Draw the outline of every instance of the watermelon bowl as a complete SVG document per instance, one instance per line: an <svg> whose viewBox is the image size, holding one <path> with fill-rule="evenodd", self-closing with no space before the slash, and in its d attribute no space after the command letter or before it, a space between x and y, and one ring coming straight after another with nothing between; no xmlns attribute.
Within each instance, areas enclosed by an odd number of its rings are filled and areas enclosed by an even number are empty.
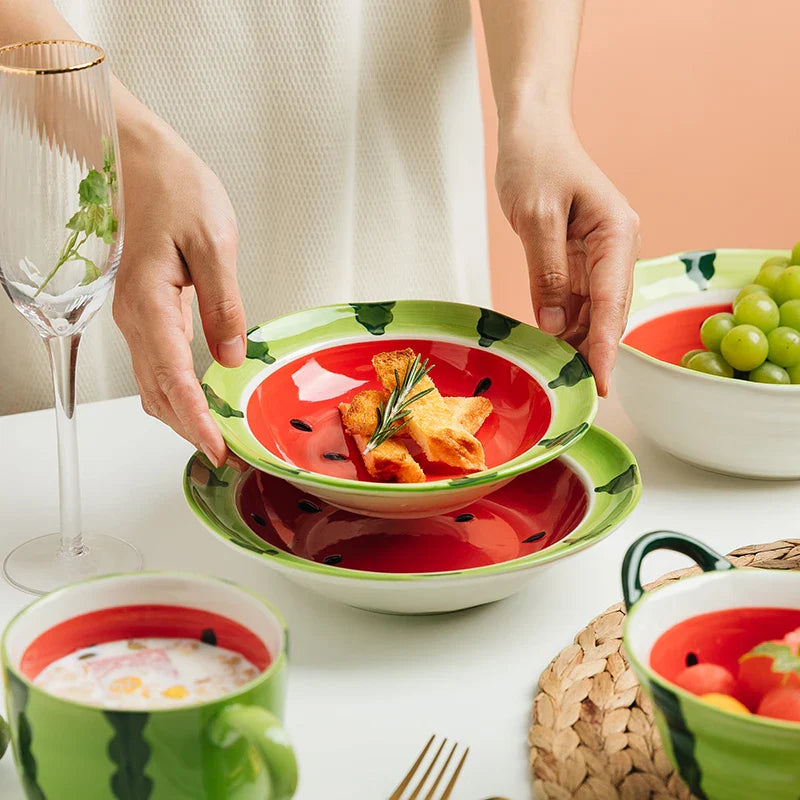
<svg viewBox="0 0 800 800"><path fill-rule="evenodd" d="M797 572L738 568L697 540L673 532L653 532L637 540L626 553L622 571L623 592L628 611L623 634L625 652L645 694L650 698L666 755L696 797L711 800L751 800L760 796L772 800L796 800L800 794L800 723L753 713L724 709L678 685L687 666L705 664L725 668L743 680L743 654L767 639L778 639L800 625L800 576ZM639 576L642 561L649 551L667 549L685 554L697 562L704 574L683 579L644 593ZM739 686L730 691L739 694Z"/></svg>
<svg viewBox="0 0 800 800"><path fill-rule="evenodd" d="M212 413L230 450L250 465L342 510L382 518L420 518L458 510L503 487L517 476L558 458L587 434L598 408L595 382L586 362L571 346L532 327L488 309L452 303L428 301L389 301L380 303L343 304L300 311L249 329L246 362L232 370L214 363L201 381ZM377 353L409 347L433 365L431 376L443 396L462 397L482 395L491 400L493 411L476 434L484 447L487 469L461 474L439 464L425 464L426 481L415 483L377 482L368 475L353 440L344 433L338 407L362 390L381 388L370 361Z"/></svg>
<svg viewBox="0 0 800 800"><path fill-rule="evenodd" d="M400 614L429 614L453 611L493 602L515 594L555 561L572 556L608 537L634 510L643 489L636 461L626 446L610 434L593 426L567 453L539 467L516 476L503 487L457 511L441 512L424 519L364 516L323 501L303 488L234 460L216 469L200 452L191 457L184 474L184 491L188 506L202 524L223 543L255 559L295 583L330 600L371 611Z"/></svg>
<svg viewBox="0 0 800 800"><path fill-rule="evenodd" d="M708 375L679 366L681 356L700 346L700 325L713 313L730 311L737 292L752 281L766 258L789 255L785 250L723 250L686 252L637 263L634 273L634 292L629 321L621 344L614 381L626 413L642 434L668 453L695 466L715 472L757 479L800 479L800 385L771 385Z"/></svg>

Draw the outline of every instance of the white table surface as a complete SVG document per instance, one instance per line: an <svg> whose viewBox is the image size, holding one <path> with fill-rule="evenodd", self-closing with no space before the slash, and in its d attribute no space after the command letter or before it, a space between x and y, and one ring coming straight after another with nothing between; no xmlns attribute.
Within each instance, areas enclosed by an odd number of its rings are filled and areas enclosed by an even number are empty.
<svg viewBox="0 0 800 800"><path fill-rule="evenodd" d="M146 568L179 568L223 576L260 591L282 610L290 626L292 641L287 726L302 765L298 800L385 800L432 731L469 745L472 749L453 800L477 800L497 794L513 800L529 800L532 793L526 738L538 676L550 660L593 617L620 598L619 567L626 547L641 533L662 527L696 535L724 553L740 545L800 535L800 483L770 483L729 478L698 471L657 450L637 434L614 397L602 403L597 422L623 439L637 455L646 487L641 502L631 517L605 541L534 576L526 590L501 603L450 615L411 618L379 615L336 605L298 588L248 555L238 554L209 534L185 507L181 485L182 470L192 450L169 429L142 413L137 397L82 406L79 415L85 529L112 533L134 542L144 552ZM54 416L51 411L0 417L0 549L4 553L20 541L57 529L57 478ZM0 581L0 622L2 626L32 598ZM23 800L9 752L0 764L0 799ZM648 579L685 563L681 557L654 553L643 574Z"/></svg>

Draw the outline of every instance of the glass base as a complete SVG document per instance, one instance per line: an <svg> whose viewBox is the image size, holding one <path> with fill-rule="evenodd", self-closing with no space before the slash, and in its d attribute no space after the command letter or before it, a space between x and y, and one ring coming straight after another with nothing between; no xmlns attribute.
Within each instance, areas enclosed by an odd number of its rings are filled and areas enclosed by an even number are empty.
<svg viewBox="0 0 800 800"><path fill-rule="evenodd" d="M78 556L69 556L61 553L61 534L52 534L39 537L21 544L9 553L3 564L4 576L9 583L22 591L33 594L43 594L72 583L111 573L136 572L142 567L142 556L134 546L118 538L106 535L83 535L84 551Z"/></svg>

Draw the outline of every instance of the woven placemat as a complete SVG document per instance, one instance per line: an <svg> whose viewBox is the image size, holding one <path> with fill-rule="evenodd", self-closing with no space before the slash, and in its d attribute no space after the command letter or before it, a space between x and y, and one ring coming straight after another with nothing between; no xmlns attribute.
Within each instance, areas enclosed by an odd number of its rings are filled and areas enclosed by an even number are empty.
<svg viewBox="0 0 800 800"><path fill-rule="evenodd" d="M696 800L672 768L662 748L649 703L642 693L622 649L622 624L626 613L620 602L591 621L575 638L574 643L560 652L541 675L533 709L533 722L529 735L535 800ZM771 543L740 548L729 555L731 562L740 567L800 570L800 539L786 539ZM696 567L669 573L647 587L653 588L701 571Z"/></svg>

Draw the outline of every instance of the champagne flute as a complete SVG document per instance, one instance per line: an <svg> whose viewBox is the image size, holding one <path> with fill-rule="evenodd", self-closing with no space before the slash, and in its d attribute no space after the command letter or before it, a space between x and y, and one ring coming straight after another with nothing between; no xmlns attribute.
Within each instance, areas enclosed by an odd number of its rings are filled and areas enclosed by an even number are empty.
<svg viewBox="0 0 800 800"><path fill-rule="evenodd" d="M75 409L75 371L80 338L90 320L103 303L113 283L123 247L123 204L116 125L111 95L109 73L103 50L95 45L78 41L39 41L0 47L0 282L15 306L34 327L46 345L52 370L57 428L60 513L60 533L40 536L17 547L3 561L6 580L22 590L39 594L94 575L139 570L142 559L137 549L121 539L103 534L83 535L82 528Z"/></svg>

